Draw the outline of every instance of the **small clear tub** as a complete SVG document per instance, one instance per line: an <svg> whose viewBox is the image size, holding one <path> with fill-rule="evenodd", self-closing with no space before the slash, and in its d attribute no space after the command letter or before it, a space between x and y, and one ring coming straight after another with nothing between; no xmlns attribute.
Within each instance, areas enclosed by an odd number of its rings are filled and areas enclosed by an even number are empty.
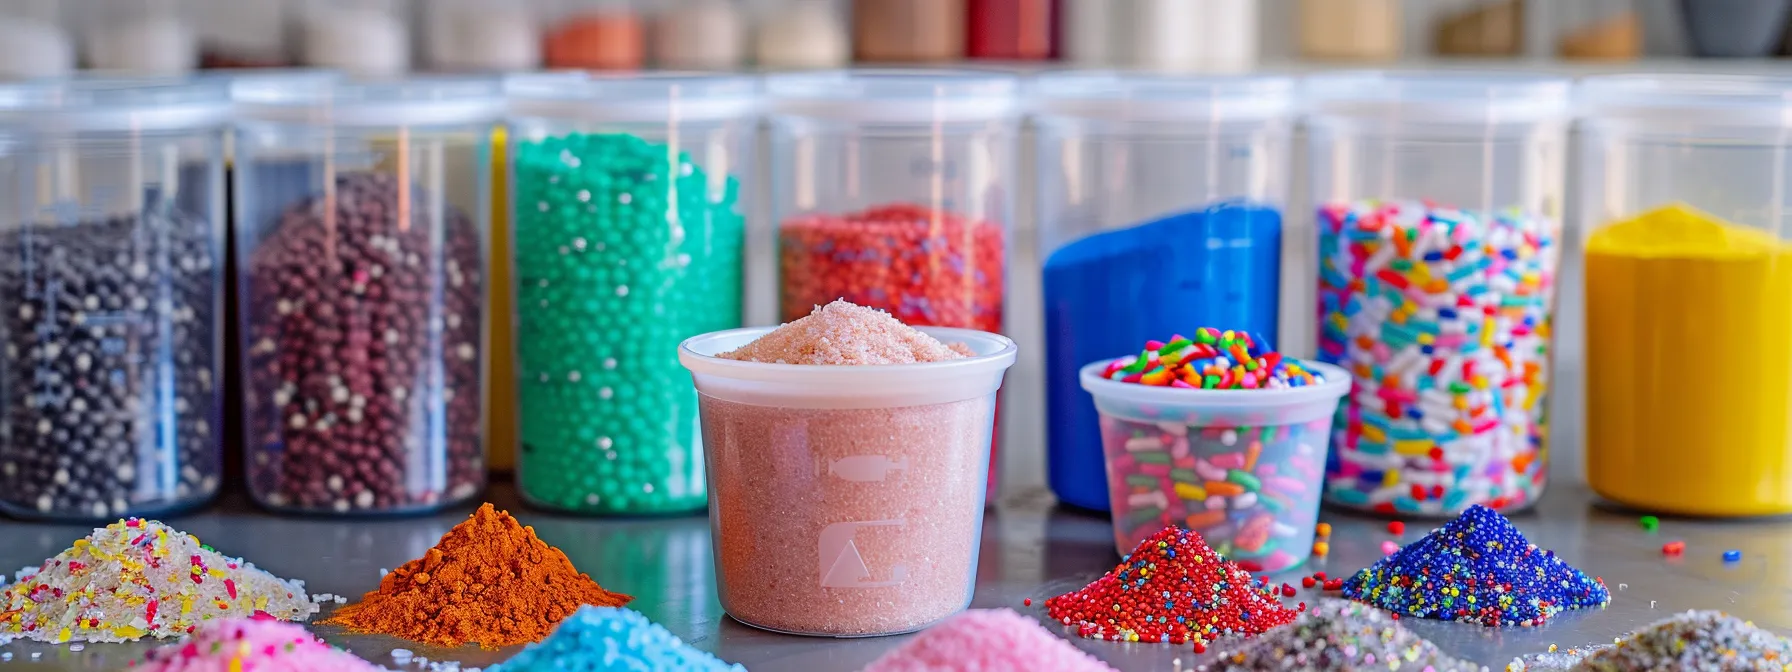
<svg viewBox="0 0 1792 672"><path fill-rule="evenodd" d="M952 361L882 366L818 366L735 361L714 357L762 337L771 327L713 332L682 342L678 359L691 371L698 393L711 496L709 504L720 602L729 615L748 625L785 633L845 637L897 634L918 630L969 606L975 584L996 393L1018 350L1010 339L986 332L947 328L919 328L942 342L966 344L977 356Z"/></svg>
<svg viewBox="0 0 1792 672"><path fill-rule="evenodd" d="M1100 420L1116 546L1121 555L1129 554L1142 540L1169 524L1196 530L1221 554L1251 571L1275 572L1295 567L1306 559L1313 543L1322 490L1327 442L1335 409L1352 384L1347 373L1337 366L1301 360L1299 365L1320 375L1320 384L1297 388L1242 390L1206 390L1146 386L1103 378L1108 359L1081 368L1081 386L1093 396Z"/></svg>

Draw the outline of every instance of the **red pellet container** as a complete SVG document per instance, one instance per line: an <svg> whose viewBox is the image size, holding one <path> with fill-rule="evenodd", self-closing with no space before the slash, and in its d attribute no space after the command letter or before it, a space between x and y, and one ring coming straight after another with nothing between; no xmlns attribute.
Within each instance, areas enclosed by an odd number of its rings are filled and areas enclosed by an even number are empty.
<svg viewBox="0 0 1792 672"><path fill-rule="evenodd" d="M773 209L778 225L780 319L789 322L836 298L884 310L911 326L963 327L992 332L1002 331L1018 114L1015 77L1000 72L859 70L855 71L777 75L768 80L773 132ZM991 467L991 495L998 469Z"/></svg>

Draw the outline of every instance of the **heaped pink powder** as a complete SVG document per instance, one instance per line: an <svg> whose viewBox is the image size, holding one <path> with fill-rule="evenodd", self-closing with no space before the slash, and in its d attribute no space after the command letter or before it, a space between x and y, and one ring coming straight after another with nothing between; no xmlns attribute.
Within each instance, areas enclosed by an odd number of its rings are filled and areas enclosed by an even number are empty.
<svg viewBox="0 0 1792 672"><path fill-rule="evenodd" d="M906 325L883 311L861 306L842 300L837 300L825 306L818 306L809 315L786 324L736 350L719 354L719 358L758 362L819 365L884 365L942 361L962 358L973 354L961 344L946 344Z"/></svg>
<svg viewBox="0 0 1792 672"><path fill-rule="evenodd" d="M1113 668L1043 628L1037 621L1007 609L967 611L930 628L873 662L863 672L980 672L990 670L1048 670L1060 672L1112 672Z"/></svg>

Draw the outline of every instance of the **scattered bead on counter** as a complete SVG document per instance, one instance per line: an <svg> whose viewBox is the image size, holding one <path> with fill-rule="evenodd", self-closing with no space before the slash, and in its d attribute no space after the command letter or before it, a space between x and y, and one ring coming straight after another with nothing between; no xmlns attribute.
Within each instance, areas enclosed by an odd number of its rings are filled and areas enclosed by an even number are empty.
<svg viewBox="0 0 1792 672"><path fill-rule="evenodd" d="M1662 550L1663 554L1669 556L1679 556L1683 554L1685 546L1683 541L1673 541L1663 545Z"/></svg>
<svg viewBox="0 0 1792 672"><path fill-rule="evenodd" d="M155 521L132 518L97 530L46 562L35 572L0 590L0 635L51 643L76 642L129 642L145 637L177 637L207 620L265 614L284 620L304 620L319 609L306 596L302 582L282 580L239 559L226 557L200 544L196 538Z"/></svg>
<svg viewBox="0 0 1792 672"><path fill-rule="evenodd" d="M1346 597L1402 615L1449 621L1463 621L1498 627L1540 625L1565 609L1603 607L1611 598L1603 581L1588 576L1553 554L1532 544L1504 517L1486 506L1474 505L1455 519L1351 577L1343 586Z"/></svg>
<svg viewBox="0 0 1792 672"><path fill-rule="evenodd" d="M1741 560L1743 554L1738 550L1728 550L1723 553L1723 560L1726 562L1737 562Z"/></svg>
<svg viewBox="0 0 1792 672"><path fill-rule="evenodd" d="M1367 201L1320 208L1320 359L1349 369L1356 383L1334 426L1333 456L1328 465L1326 499L1344 506L1388 512L1452 515L1478 503L1499 510L1527 507L1541 492L1547 476L1542 453L1551 303L1557 254L1552 221L1508 210L1487 213L1432 206L1428 203Z"/></svg>
<svg viewBox="0 0 1792 672"><path fill-rule="evenodd" d="M1167 527L1143 542L1112 571L1080 590L1046 600L1049 617L1075 629L1078 636L1116 641L1194 643L1197 651L1221 636L1251 636L1293 621L1297 612L1281 605L1271 591L1254 584L1251 574L1213 551L1198 533L1175 527Z"/></svg>
<svg viewBox="0 0 1792 672"><path fill-rule="evenodd" d="M1639 521L1640 526L1646 531L1651 532L1658 531L1660 522L1656 516L1646 516L1641 517Z"/></svg>

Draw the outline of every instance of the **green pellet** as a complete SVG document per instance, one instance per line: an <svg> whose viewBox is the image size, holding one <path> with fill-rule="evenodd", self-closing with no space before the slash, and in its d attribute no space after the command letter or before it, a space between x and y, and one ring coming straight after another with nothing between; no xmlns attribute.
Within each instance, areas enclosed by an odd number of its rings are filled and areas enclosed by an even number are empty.
<svg viewBox="0 0 1792 672"><path fill-rule="evenodd" d="M1657 516L1647 515L1640 518L1640 525L1645 531L1653 532L1658 530L1660 522Z"/></svg>
<svg viewBox="0 0 1792 672"><path fill-rule="evenodd" d="M1128 515L1127 520L1128 529L1136 529L1145 525L1158 522L1163 512L1162 508L1154 507L1132 510Z"/></svg>
<svg viewBox="0 0 1792 672"><path fill-rule="evenodd" d="M520 488L529 501L556 509L617 514L695 511L707 505L707 491L695 390L675 354L678 342L693 335L740 326L744 219L738 210L739 184L731 177L713 176L665 145L630 135L576 133L534 141L519 141L514 148L514 214Z"/></svg>
<svg viewBox="0 0 1792 672"><path fill-rule="evenodd" d="M1227 480L1245 488L1249 492L1259 492L1261 488L1261 483L1259 479L1253 475L1242 470L1232 469L1227 472Z"/></svg>
<svg viewBox="0 0 1792 672"><path fill-rule="evenodd" d="M1126 477L1127 485L1155 488L1159 485L1158 480L1154 477L1142 474L1131 474Z"/></svg>
<svg viewBox="0 0 1792 672"><path fill-rule="evenodd" d="M1198 473L1191 469L1176 468L1170 471L1170 476L1173 482L1177 482L1195 484L1201 484L1205 481Z"/></svg>
<svg viewBox="0 0 1792 672"><path fill-rule="evenodd" d="M1132 454L1136 462L1150 464L1161 464L1166 465L1172 462L1171 456L1166 452L1143 452Z"/></svg>

